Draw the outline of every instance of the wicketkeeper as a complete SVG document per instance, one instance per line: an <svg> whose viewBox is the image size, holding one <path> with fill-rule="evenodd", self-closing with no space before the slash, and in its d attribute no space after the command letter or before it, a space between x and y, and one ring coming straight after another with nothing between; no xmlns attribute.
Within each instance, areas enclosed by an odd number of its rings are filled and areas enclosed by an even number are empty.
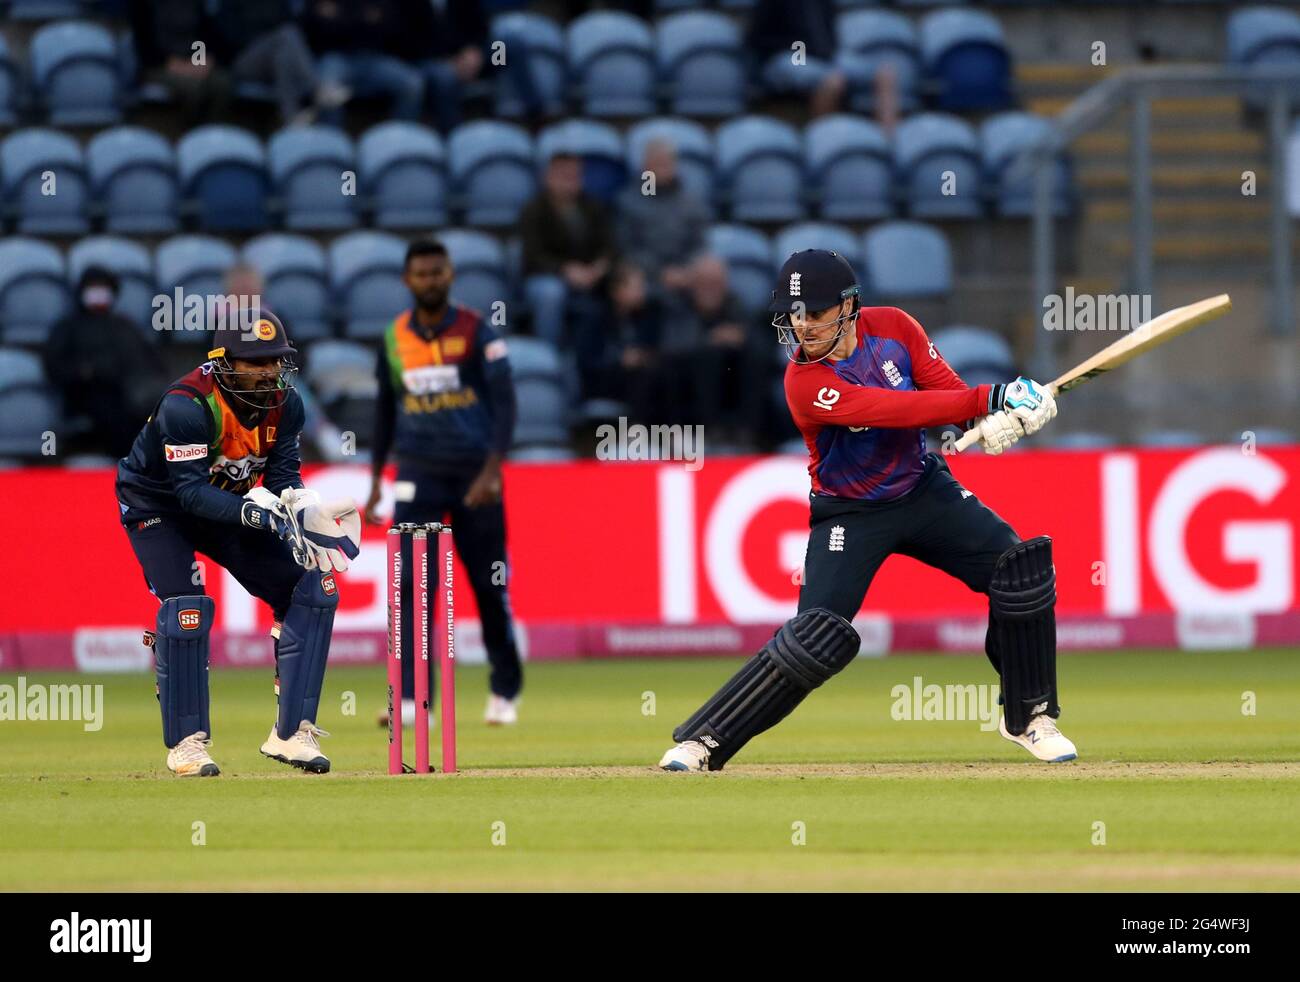
<svg viewBox="0 0 1300 982"><path fill-rule="evenodd" d="M847 666L859 652L860 640L851 623L877 570L890 554L907 555L949 574L990 599L985 651L1000 677L1003 706L999 732L1043 761L1075 759L1076 747L1057 729L1055 574L1048 536L1023 541L1001 518L955 480L942 456L926 452L925 427L977 423L984 451L995 455L1056 416L1055 400L1045 387L1023 376L1008 384L968 387L946 363L915 318L895 307L860 307L860 289L851 266L834 251L808 250L792 254L781 270L769 311L791 359L785 374L785 398L810 453L810 529L797 614L750 661L672 735L677 742L659 761L664 770L720 770L748 741L782 720L812 691Z"/></svg>
<svg viewBox="0 0 1300 982"><path fill-rule="evenodd" d="M265 310L246 322L214 330L207 361L169 386L118 468L116 490L122 521L149 588L160 602L155 628L145 635L153 650L168 769L180 776L214 776L220 772L210 755L209 638L216 613L194 554L199 551L230 572L247 591L272 607L278 717L260 751L270 758L316 773L330 770L317 738L329 734L315 726L339 590L333 571L346 569L359 550L360 517L351 499L323 502L302 484L298 443L305 411L291 383L293 349L278 318Z"/></svg>

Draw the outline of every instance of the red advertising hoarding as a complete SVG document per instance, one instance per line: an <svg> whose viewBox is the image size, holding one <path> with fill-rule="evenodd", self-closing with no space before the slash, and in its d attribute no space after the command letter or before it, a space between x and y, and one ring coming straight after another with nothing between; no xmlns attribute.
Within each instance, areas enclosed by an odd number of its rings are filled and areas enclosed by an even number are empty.
<svg viewBox="0 0 1300 982"><path fill-rule="evenodd" d="M802 457L707 458L705 464L592 462L511 465L506 476L512 602L530 658L658 652L741 651L756 645L795 608L806 536L808 478ZM949 458L956 477L1023 534L1054 537L1063 647L1115 647L1133 644L1210 644L1230 646L1292 642L1297 631L1295 519L1300 513L1300 449L1268 450L1251 455L1234 446L1186 451L1018 452L994 459L972 454ZM45 469L0 471L6 509L4 590L0 591L0 670L24 667L145 667L138 636L157 610L117 520L112 472ZM867 650L979 648L986 600L955 581L906 558L894 557L880 570L858 621ZM369 662L383 657L383 529L366 527L361 555L343 576L332 660ZM205 581L217 604L217 662L269 662L269 612L214 566ZM309 467L305 482L325 495L367 496L365 467ZM473 597L459 568L457 602L471 657L477 645Z"/></svg>

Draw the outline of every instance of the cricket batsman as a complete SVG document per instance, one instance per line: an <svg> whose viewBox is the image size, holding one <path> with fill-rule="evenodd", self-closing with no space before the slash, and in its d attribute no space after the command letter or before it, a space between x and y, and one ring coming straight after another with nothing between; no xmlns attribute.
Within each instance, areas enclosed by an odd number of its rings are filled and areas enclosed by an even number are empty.
<svg viewBox="0 0 1300 982"><path fill-rule="evenodd" d="M946 363L917 321L901 309L860 306L860 288L849 262L835 252L812 249L794 253L782 267L769 310L789 357L784 384L787 403L810 453L810 531L797 614L672 736L677 743L662 756L660 767L675 771L718 770L752 738L779 723L816 688L850 664L861 642L852 624L875 574L889 554L907 555L949 574L990 599L985 651L1000 677L1003 708L1000 733L1044 762L1074 760L1077 748L1057 729L1055 576L1049 536L1022 541L1007 523L955 480L942 456L927 452L924 428L949 424L978 425L983 450L997 455L1024 435L1035 433L1056 415L1055 400L1046 387L1022 376L1009 384L968 387Z"/></svg>
<svg viewBox="0 0 1300 982"><path fill-rule="evenodd" d="M293 349L277 316L263 311L213 331L208 360L169 386L118 468L116 490L122 522L149 587L160 603L154 631L146 631L145 644L152 646L168 768L178 776L216 776L220 770L210 756L209 642L215 611L194 556L199 551L227 570L247 591L271 606L276 665L277 719L260 751L266 756L313 773L327 773L331 764L320 748L316 719L339 594L334 572L345 570L359 552L360 516L350 498L326 502L302 486L298 440L304 421L303 403L291 383Z"/></svg>

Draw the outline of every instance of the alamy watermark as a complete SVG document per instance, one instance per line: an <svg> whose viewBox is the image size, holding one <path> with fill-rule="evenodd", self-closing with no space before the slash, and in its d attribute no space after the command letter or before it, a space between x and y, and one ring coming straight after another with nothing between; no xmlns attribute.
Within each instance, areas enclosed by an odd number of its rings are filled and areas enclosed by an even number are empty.
<svg viewBox="0 0 1300 982"><path fill-rule="evenodd" d="M19 676L16 684L0 684L0 722L17 721L82 721L86 732L97 732L103 726L103 684L55 684L29 683L25 676Z"/></svg>
<svg viewBox="0 0 1300 982"><path fill-rule="evenodd" d="M1064 293L1044 296L1042 322L1045 331L1133 331L1151 318L1152 300L1150 295L1098 294L1076 294L1073 287L1067 287Z"/></svg>
<svg viewBox="0 0 1300 982"><path fill-rule="evenodd" d="M989 732L997 729L1000 713L999 704L1000 686L988 684L924 684L922 676L914 676L911 684L899 683L891 689L892 704L890 712L891 718L897 721L979 721L981 730Z"/></svg>
<svg viewBox="0 0 1300 982"><path fill-rule="evenodd" d="M686 471L699 471L703 465L704 442L703 425L657 425L629 424L626 417L619 417L617 427L612 424L603 424L595 430L598 440L595 455L598 460L640 461L653 460L684 461Z"/></svg>

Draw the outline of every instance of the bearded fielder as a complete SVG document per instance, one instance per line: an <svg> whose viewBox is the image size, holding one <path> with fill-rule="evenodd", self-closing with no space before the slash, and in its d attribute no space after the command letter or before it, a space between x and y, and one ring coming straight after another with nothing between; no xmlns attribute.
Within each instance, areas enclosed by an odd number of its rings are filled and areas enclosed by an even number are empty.
<svg viewBox="0 0 1300 982"><path fill-rule="evenodd" d="M1005 385L967 387L939 354L916 319L896 307L860 307L859 287L849 263L832 251L808 250L792 254L781 270L769 310L791 360L785 374L785 399L810 453L810 530L797 614L705 704L672 734L676 743L659 762L666 771L718 770L752 738L775 725L857 655L861 642L851 623L878 568L890 554L908 555L949 574L990 599L985 651L1000 677L1003 706L1000 733L1042 761L1059 762L1076 758L1076 748L1057 728L1055 584L1051 539L1042 535L1023 542L1010 526L955 480L941 455L926 452L925 427L977 422L984 451L997 455L1025 434L1033 434L1056 415L1055 401L1045 386L1023 377Z"/></svg>
<svg viewBox="0 0 1300 982"><path fill-rule="evenodd" d="M168 768L179 776L215 776L220 771L208 752L211 741L208 677L209 637L216 613L194 553L201 552L229 571L246 590L272 607L278 717L260 751L269 758L319 774L331 766L320 747L316 721L338 595L334 572L344 570L359 551L360 515L350 498L326 502L302 486L298 440L304 421L303 403L291 384L293 349L278 318L265 311L242 325L214 330L209 360L169 386L118 468L116 490L122 521L149 588L160 602L154 630L145 632L145 644L152 647Z"/></svg>

